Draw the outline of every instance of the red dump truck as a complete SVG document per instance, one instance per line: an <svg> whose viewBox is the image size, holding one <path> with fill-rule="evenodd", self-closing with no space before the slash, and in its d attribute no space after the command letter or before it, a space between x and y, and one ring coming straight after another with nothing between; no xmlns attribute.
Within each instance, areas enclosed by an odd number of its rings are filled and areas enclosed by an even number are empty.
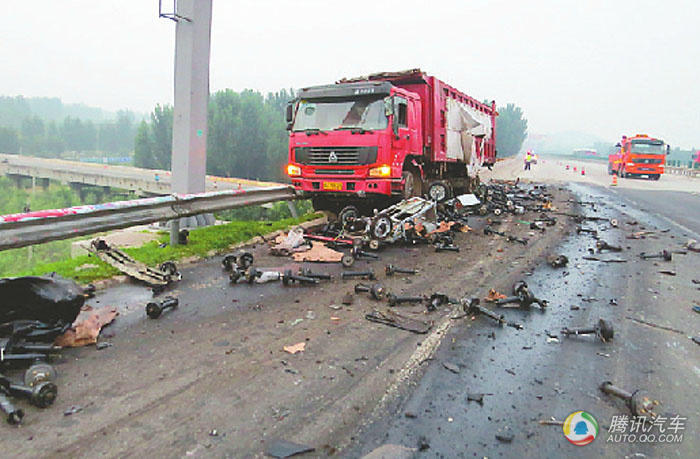
<svg viewBox="0 0 700 459"><path fill-rule="evenodd" d="M427 194L434 200L469 190L475 182L479 169L495 163L496 115L495 102L483 103L435 78L415 69L409 71L373 74L365 77L341 80L333 84L302 89L286 109L287 128L290 132L287 172L294 187L312 200L315 209L337 212L341 208L352 204L365 211L392 203L402 198Z"/></svg>
<svg viewBox="0 0 700 459"><path fill-rule="evenodd" d="M610 175L615 174L621 177L638 177L645 176L653 180L658 180L664 172L665 159L670 147L662 140L650 137L644 134L638 134L632 137L623 136L621 142L617 143L615 153L609 155L608 160L608 172Z"/></svg>

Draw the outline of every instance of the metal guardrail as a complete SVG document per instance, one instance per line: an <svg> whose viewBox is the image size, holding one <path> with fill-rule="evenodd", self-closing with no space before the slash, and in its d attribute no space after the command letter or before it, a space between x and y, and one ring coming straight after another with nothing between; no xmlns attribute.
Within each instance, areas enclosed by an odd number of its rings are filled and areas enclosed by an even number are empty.
<svg viewBox="0 0 700 459"><path fill-rule="evenodd" d="M0 250L16 248L57 240L65 239L144 224L170 220L223 210L280 201L287 201L299 199L291 186L280 186L190 194L175 194L150 198L74 207L0 216Z"/></svg>
<svg viewBox="0 0 700 459"><path fill-rule="evenodd" d="M700 177L700 169L694 169L683 167L679 167L665 166L665 172L673 174L678 175L693 177Z"/></svg>

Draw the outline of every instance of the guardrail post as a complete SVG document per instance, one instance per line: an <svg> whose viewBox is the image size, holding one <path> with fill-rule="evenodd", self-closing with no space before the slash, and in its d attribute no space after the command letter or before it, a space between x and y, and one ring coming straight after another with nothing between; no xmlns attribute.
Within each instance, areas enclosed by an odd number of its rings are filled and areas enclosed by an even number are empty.
<svg viewBox="0 0 700 459"><path fill-rule="evenodd" d="M298 218L298 212L293 201L287 201L287 204L291 214L292 218Z"/></svg>
<svg viewBox="0 0 700 459"><path fill-rule="evenodd" d="M170 246L177 246L179 242L179 236L180 222L179 218L170 221Z"/></svg>

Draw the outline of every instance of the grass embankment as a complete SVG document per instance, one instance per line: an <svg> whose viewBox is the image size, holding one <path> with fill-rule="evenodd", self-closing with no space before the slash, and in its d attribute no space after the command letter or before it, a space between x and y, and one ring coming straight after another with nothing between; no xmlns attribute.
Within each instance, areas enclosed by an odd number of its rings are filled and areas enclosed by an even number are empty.
<svg viewBox="0 0 700 459"><path fill-rule="evenodd" d="M123 250L135 259L144 263L149 266L156 266L165 261L172 260L176 261L191 256L205 257L212 251L223 251L232 245L249 240L253 237L288 228L303 222L311 220L321 215L310 213L298 218L287 218L271 222L259 221L234 221L226 224L190 230L189 244L172 247L168 245L162 248L158 245L169 241L169 235L165 233L160 235L159 240L152 241L137 248L127 248ZM119 271L103 262L95 256L84 255L75 258L44 264L39 264L29 270L13 274L14 276L43 275L54 271L64 277L73 278L80 283L87 283L119 274ZM95 265L96 267L82 267L85 265Z"/></svg>

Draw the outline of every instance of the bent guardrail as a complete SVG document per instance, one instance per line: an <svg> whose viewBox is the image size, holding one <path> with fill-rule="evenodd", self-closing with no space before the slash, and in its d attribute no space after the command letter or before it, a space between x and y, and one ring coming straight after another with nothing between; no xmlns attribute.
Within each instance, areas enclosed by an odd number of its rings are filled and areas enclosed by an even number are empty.
<svg viewBox="0 0 700 459"><path fill-rule="evenodd" d="M50 210L46 210L0 216L0 250L16 248L58 240L65 239L133 226L171 220L245 206L299 199L291 186L280 186L190 194L173 194L166 196Z"/></svg>

